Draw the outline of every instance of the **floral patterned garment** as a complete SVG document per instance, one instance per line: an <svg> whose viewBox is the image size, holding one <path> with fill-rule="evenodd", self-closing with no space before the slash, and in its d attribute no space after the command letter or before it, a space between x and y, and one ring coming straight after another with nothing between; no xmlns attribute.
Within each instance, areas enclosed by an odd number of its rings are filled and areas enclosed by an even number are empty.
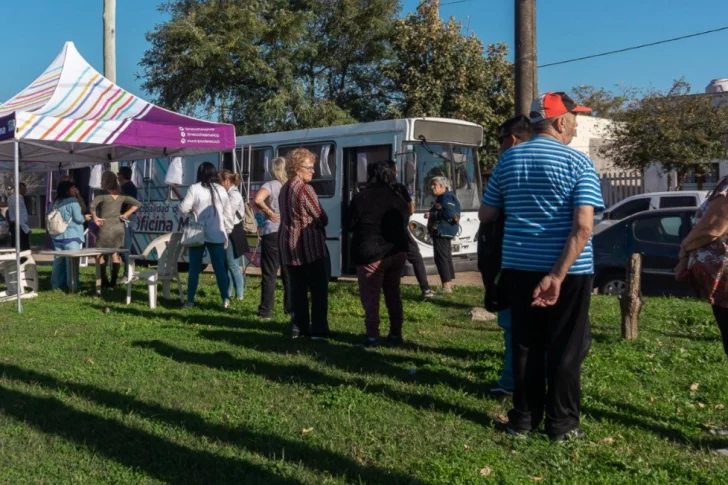
<svg viewBox="0 0 728 485"><path fill-rule="evenodd" d="M689 281L691 286L697 294L699 298L707 300L710 304L724 307L728 307L728 231L711 243L703 247L690 252L688 261ZM724 177L718 183L715 189L699 208L696 214L695 224L699 223L705 214L711 202L718 197L728 197L728 177Z"/></svg>

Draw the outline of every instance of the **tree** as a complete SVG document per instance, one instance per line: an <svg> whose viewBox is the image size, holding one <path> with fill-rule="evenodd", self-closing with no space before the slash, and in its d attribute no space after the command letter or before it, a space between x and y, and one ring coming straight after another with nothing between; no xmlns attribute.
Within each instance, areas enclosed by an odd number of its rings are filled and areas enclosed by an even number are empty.
<svg viewBox="0 0 728 485"><path fill-rule="evenodd" d="M20 182L24 183L29 193L33 193L37 189L43 187L45 184L45 174L43 174L32 172L28 172L24 173L20 173ZM0 173L0 196L6 199L14 193L15 182L14 173L8 172Z"/></svg>
<svg viewBox="0 0 728 485"><path fill-rule="evenodd" d="M381 67L390 56L388 44L394 19L399 11L399 0L175 0L162 5L159 9L171 16L169 21L158 26L146 36L152 46L142 58L144 88L157 96L157 101L168 108L193 113L208 111L224 121L233 120L242 134L331 125L376 119L389 102Z"/></svg>
<svg viewBox="0 0 728 485"><path fill-rule="evenodd" d="M390 117L436 116L468 120L481 124L485 130L485 143L480 159L487 165L495 164L498 145L495 134L499 125L514 114L514 90L513 65L507 59L507 48L504 44L488 45L487 50L475 35L463 36L463 26L452 18L445 22L440 19L437 0L424 0L419 5L416 12L396 22L392 44L395 60L386 66L386 71L396 89L390 109Z"/></svg>
<svg viewBox="0 0 728 485"><path fill-rule="evenodd" d="M602 88L598 88L588 85L582 85L572 87L573 99L579 104L592 108L591 115L615 120L619 118L630 101L634 99L634 90L630 89L622 89L621 94L615 94Z"/></svg>
<svg viewBox="0 0 728 485"><path fill-rule="evenodd" d="M728 105L715 96L700 94L690 94L690 86L682 79L675 82L668 92L655 91L646 93L642 98L631 102L620 117L620 121L607 128L607 141L600 149L601 154L611 159L620 168L642 170L654 163L660 163L665 171L676 170L679 181L691 169L700 175L714 160L728 158L727 140L728 128Z"/></svg>

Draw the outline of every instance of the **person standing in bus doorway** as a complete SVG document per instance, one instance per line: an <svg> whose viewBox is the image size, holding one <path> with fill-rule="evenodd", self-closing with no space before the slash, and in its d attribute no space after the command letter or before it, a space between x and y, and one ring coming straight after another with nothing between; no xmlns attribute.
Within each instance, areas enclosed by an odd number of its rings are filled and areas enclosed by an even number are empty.
<svg viewBox="0 0 728 485"><path fill-rule="evenodd" d="M228 297L228 280L225 251L228 245L228 235L232 232L234 224L233 213L228 195L224 188L219 185L219 179L217 170L211 162L204 162L198 167L196 183L190 186L180 206L180 214L186 214L194 212L198 222L204 226L204 242L202 246L188 247L189 266L188 277L187 300L183 308L192 308L199 281L199 276L202 270L202 262L206 249L212 264L221 298L223 308L228 308L230 304Z"/></svg>
<svg viewBox="0 0 728 485"><path fill-rule="evenodd" d="M604 208L599 180L593 162L585 155L567 146L575 136L578 123L576 114L591 110L577 104L564 93L546 93L533 101L529 112L535 138L508 150L502 155L488 183L479 214L481 222L493 222L503 210L506 216L503 250L503 276L511 306L515 386L513 396L513 407L509 412L508 434L524 435L536 429L545 418L546 432L554 442L582 438L584 434L579 427L581 399L581 368L590 344L589 308L594 269L591 239L595 212Z"/></svg>
<svg viewBox="0 0 728 485"><path fill-rule="evenodd" d="M434 296L434 292L430 288L423 259L417 243L409 230L407 230L408 243L407 256L407 260L413 267L414 273L422 292L423 298L430 298ZM415 204L411 197L407 188L404 184L397 182L398 178L398 164L393 160L388 160L386 163L393 173L395 181L394 187L396 191L408 205L408 212L410 217L415 211Z"/></svg>
<svg viewBox="0 0 728 485"><path fill-rule="evenodd" d="M401 275L406 261L409 208L396 187L396 180L387 162L380 161L369 165L367 169L367 187L353 198L345 217L346 230L353 233L351 253L357 272L360 298L365 311L366 336L364 342L365 346L378 346L380 342L380 296L383 291L390 321L390 330L387 340L393 344L402 344L403 311L400 290Z"/></svg>
<svg viewBox="0 0 728 485"><path fill-rule="evenodd" d="M478 245L478 266L482 275L485 291L485 306L487 310L497 312L497 322L504 332L504 359L502 372L496 387L490 389L490 394L495 397L508 397L512 395L514 387L512 355L511 313L504 286L500 279L502 260L502 252L504 225L504 217L502 210L497 220L492 223L480 223ZM507 150L523 142L530 140L533 136L529 120L524 116L517 116L506 121L498 128L499 157Z"/></svg>
<svg viewBox="0 0 728 485"><path fill-rule="evenodd" d="M227 299L230 300L234 289L238 300L244 299L245 279L245 275L242 273L240 263L242 258L246 258L244 254L250 249L247 243L247 238L243 237L235 237L232 232L228 237L228 244L226 250L226 259L228 278L228 286ZM229 198L234 220L233 223L234 226L242 225L245 212L245 203L241 194L238 188L240 182L239 175L228 170L223 170L220 174L220 183L227 192ZM240 227L240 236L244 236L244 230Z"/></svg>
<svg viewBox="0 0 728 485"><path fill-rule="evenodd" d="M280 266L284 295L284 312L288 315L291 311L288 269L286 265L281 265L280 251L278 245L278 235L280 224L280 218L279 197L282 186L287 182L286 167L286 159L277 156L271 163L271 180L262 185L256 194L255 203L265 217L262 227L261 250L261 269L262 273L261 288L261 297L258 309L258 315L262 318L267 320L271 318L275 299L276 277Z"/></svg>
<svg viewBox="0 0 728 485"><path fill-rule="evenodd" d="M121 254L121 259L124 265L123 272L123 276L121 282L122 285L127 283L128 275L128 259L131 254L131 250L133 243L133 234L137 224L137 218L133 213L125 224L124 239L124 249L130 250ZM117 175L119 182L122 194L138 200L138 193L137 188L132 181L132 167L124 166L119 168ZM128 208L128 205L124 204L121 209L123 214Z"/></svg>
<svg viewBox="0 0 728 485"><path fill-rule="evenodd" d="M452 256L452 240L458 233L461 208L459 200L450 189L450 182L446 177L436 176L431 181L431 190L436 199L427 216L428 220L428 227L433 243L434 259L442 284L442 294L452 294L452 282L455 278L455 274Z"/></svg>
<svg viewBox="0 0 728 485"><path fill-rule="evenodd" d="M329 336L328 315L328 281L330 272L325 229L328 224L328 216L320 205L317 194L310 184L313 177L316 156L307 149L301 148L291 151L286 160L286 169L288 180L281 188L279 199L280 212L279 243L282 264L287 265L290 281L292 316L291 329L293 338L309 335L309 326L311 338L317 340L325 339ZM311 293L311 307L309 315L308 293Z"/></svg>
<svg viewBox="0 0 728 485"><path fill-rule="evenodd" d="M30 239L29 237L31 230L28 224L28 213L25 202L25 197L27 190L25 183L19 182L19 206L20 251L30 250ZM16 248L16 199L15 194L11 194L8 198L8 207L7 212L9 223L10 247Z"/></svg>

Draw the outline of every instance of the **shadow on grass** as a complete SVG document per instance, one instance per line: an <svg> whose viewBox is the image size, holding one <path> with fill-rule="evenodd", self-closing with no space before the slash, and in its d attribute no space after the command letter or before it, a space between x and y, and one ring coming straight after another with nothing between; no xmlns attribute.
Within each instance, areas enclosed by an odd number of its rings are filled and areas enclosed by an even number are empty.
<svg viewBox="0 0 728 485"><path fill-rule="evenodd" d="M352 386L374 395L380 395L415 408L454 414L486 427L491 427L496 424L487 414L434 397L417 392L400 391L383 384L373 384L358 376L348 379L332 376L299 364L285 365L253 359L244 359L233 357L229 352L203 353L184 350L157 340L151 341L138 341L131 344L135 347L151 349L159 354L180 363L200 365L224 371L240 371L261 376L274 382L298 383L309 386L324 386L329 387ZM415 378L410 382L423 383ZM402 370L398 369L399 375L403 374ZM351 355L351 348L346 352Z"/></svg>
<svg viewBox="0 0 728 485"><path fill-rule="evenodd" d="M131 429L114 421L75 410L55 398L39 398L0 386L0 401L8 414L46 433L55 434L89 447L124 465L142 470L150 476L171 483L302 483L292 478L284 479L263 467L240 460L189 449L142 431ZM39 385L49 390L67 392L102 406L113 408L184 429L190 433L243 448L266 459L273 459L285 455L287 462L298 463L309 469L344 477L350 482L367 481L373 483L411 483L413 478L376 467L362 465L351 459L328 450L268 433L253 431L242 425L234 428L206 421L196 414L147 403L126 395L88 385L62 381L48 375L0 363L0 374L6 379L33 385Z"/></svg>

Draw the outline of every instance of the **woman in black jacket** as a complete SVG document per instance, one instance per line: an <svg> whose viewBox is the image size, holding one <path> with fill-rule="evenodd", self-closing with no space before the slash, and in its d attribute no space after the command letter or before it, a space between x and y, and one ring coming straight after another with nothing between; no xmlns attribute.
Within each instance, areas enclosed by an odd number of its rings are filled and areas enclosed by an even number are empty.
<svg viewBox="0 0 728 485"><path fill-rule="evenodd" d="M348 231L353 232L352 245L352 258L356 265L361 301L365 311L366 337L364 343L367 347L379 345L379 313L380 295L383 290L390 321L390 332L387 340L394 344L402 343L403 312L400 291L400 281L405 262L408 244L406 224L409 216L408 205L394 188L395 179L386 162L377 162L369 165L367 169L368 181L367 187L354 197L347 211L346 224Z"/></svg>

